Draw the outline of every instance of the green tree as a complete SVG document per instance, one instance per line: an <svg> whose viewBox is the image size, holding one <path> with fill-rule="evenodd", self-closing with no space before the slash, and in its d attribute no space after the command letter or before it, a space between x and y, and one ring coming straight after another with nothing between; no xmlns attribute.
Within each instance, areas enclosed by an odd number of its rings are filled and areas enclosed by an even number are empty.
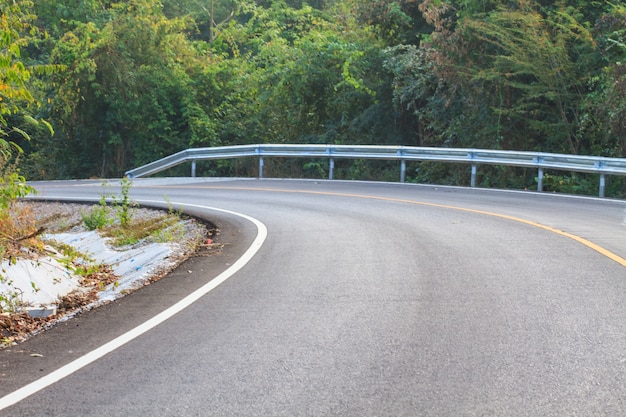
<svg viewBox="0 0 626 417"><path fill-rule="evenodd" d="M422 46L419 56L422 67L427 63L432 69L431 83L426 85L418 77L411 91L417 92L412 102L417 108L416 113L429 124L428 130L440 136L439 143L451 146L471 146L552 151L577 153L589 147L581 132L584 110L582 106L587 92L586 88L589 72L593 70L596 57L595 44L586 22L579 21L581 17L563 4L544 10L534 1L520 1L517 5L497 6L492 3L466 2L456 7L445 3L423 2L420 9L436 30ZM484 6L488 13L470 14L463 6ZM405 80L404 85L411 85L410 80Z"/></svg>
<svg viewBox="0 0 626 417"><path fill-rule="evenodd" d="M432 52L425 48L419 48L413 45L400 45L385 50L384 68L393 76L392 86L393 96L393 104L404 123L412 125L415 137L414 144L418 146L432 146L437 144L432 137L432 126L434 122L429 116L429 108L436 93L438 82L434 68L434 64L430 59Z"/></svg>
<svg viewBox="0 0 626 417"><path fill-rule="evenodd" d="M92 23L101 25L112 16L109 12L111 5L115 3L115 0L37 0L34 4L33 11L36 16L36 23L39 27L43 28L55 39L62 37L65 32L71 31L76 23Z"/></svg>
<svg viewBox="0 0 626 417"><path fill-rule="evenodd" d="M200 51L186 38L187 22L181 19L167 19L163 14L159 2L154 0L133 0L123 4L115 4L107 12L112 18L100 27L96 24L75 22L73 31L67 31L56 44L52 54L54 60L67 66L70 70L57 79L59 87L54 104L54 113L60 126L61 137L56 146L56 159L65 161L63 170L56 175L67 177L91 175L104 176L119 176L127 169L188 147L196 138L213 136L211 123L202 106L197 103L192 74L201 72Z"/></svg>
<svg viewBox="0 0 626 417"><path fill-rule="evenodd" d="M464 67L459 69L467 84L479 90L483 98L492 106L491 110L496 118L498 140L503 147L529 149L544 148L572 153L580 152L583 139L578 133L581 121L580 103L583 99L589 60L594 51L594 43L589 31L564 9L544 16L530 4L525 9L499 9L489 14L483 19L463 19L459 28L466 42L470 45ZM524 141L522 135L515 135L515 131L524 131L523 137L532 138L533 142ZM542 142L545 137L550 138L548 143Z"/></svg>
<svg viewBox="0 0 626 417"><path fill-rule="evenodd" d="M27 113L28 108L37 104L29 85L32 74L50 73L56 68L46 65L35 65L28 67L22 59L21 51L26 46L31 38L36 35L37 31L31 24L34 17L29 11L33 3L29 1L18 1L0 0L0 52L0 106L0 158L7 160L14 151L22 152L15 140L19 139L29 139L26 126L35 126L42 122L48 126L47 122L42 120L38 121Z"/></svg>
<svg viewBox="0 0 626 417"><path fill-rule="evenodd" d="M360 30L356 22L344 19L339 23L333 20L329 12L323 12L304 5L297 9L290 8L284 3L275 1L270 8L256 8L246 24L233 24L217 39L215 47L226 46L225 54L234 57L228 62L240 62L232 66L245 70L245 75L231 80L232 93L225 98L218 111L224 122L219 124L228 130L219 136L231 143L237 140L237 132L249 132L248 136L240 140L269 142L366 143L398 141L398 132L393 129L393 112L378 99L388 93L387 76L382 70L382 60L379 43L365 30Z"/></svg>
<svg viewBox="0 0 626 417"><path fill-rule="evenodd" d="M37 120L28 112L37 108L36 94L32 90L31 75L50 73L58 68L45 65L28 65L22 55L22 51L39 33L32 24L34 17L31 12L33 4L29 1L0 0L0 258L14 258L20 252L20 246L38 234L28 214L28 210L20 210L12 211L15 200L35 191L29 185L16 167L13 158L16 153L21 154L22 150L17 141L30 139L28 132L42 124L49 126L46 122ZM0 299L6 299L2 293ZM23 241L19 246L17 241ZM0 274L0 280L4 279Z"/></svg>
<svg viewBox="0 0 626 417"><path fill-rule="evenodd" d="M348 3L354 11L359 22L373 29L376 34L390 46L394 46L400 44L418 44L422 35L431 33L433 28L425 19L419 9L421 1L417 0L349 0Z"/></svg>
<svg viewBox="0 0 626 417"><path fill-rule="evenodd" d="M585 119L586 134L595 135L596 140L591 151L595 154L620 157L626 157L626 5L613 5L611 9L598 20L594 28L595 37L600 52L602 71L590 79L590 91L587 97L587 111Z"/></svg>
<svg viewBox="0 0 626 417"><path fill-rule="evenodd" d="M245 2L236 0L166 0L163 3L165 17L171 18L180 18L184 17L193 21L194 30L189 33L195 38L211 42L215 40L218 29L226 24L237 14Z"/></svg>

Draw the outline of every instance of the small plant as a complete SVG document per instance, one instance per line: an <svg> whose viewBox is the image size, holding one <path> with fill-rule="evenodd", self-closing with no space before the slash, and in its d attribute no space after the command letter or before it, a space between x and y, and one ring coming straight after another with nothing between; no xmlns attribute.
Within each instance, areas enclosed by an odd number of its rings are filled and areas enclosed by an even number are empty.
<svg viewBox="0 0 626 417"><path fill-rule="evenodd" d="M81 212L81 216L84 224L87 229L91 231L95 230L99 230L104 228L110 225L112 221L109 217L109 208L106 202L106 193L102 193L101 197L98 205L91 208L89 212ZM103 187L107 186L103 183Z"/></svg>
<svg viewBox="0 0 626 417"><path fill-rule="evenodd" d="M170 216L177 217L175 218L179 219L182 217L183 213L183 208L181 207L177 210L175 210L173 205L167 195L164 195L164 199L167 204L168 208L168 215Z"/></svg>
<svg viewBox="0 0 626 417"><path fill-rule="evenodd" d="M12 288L12 290L0 293L0 313L13 313L17 312L19 308L22 303L21 297L22 293L19 289L13 287L13 283L10 281L7 282L7 278L0 273L0 283L4 283L10 288Z"/></svg>
<svg viewBox="0 0 626 417"><path fill-rule="evenodd" d="M186 232L186 228L182 223L178 222L178 218L168 215L168 219L173 223L169 226L165 225L163 228L153 231L151 235L152 240L157 243L163 243L174 242L180 240L184 238Z"/></svg>
<svg viewBox="0 0 626 417"><path fill-rule="evenodd" d="M87 229L91 231L96 230L102 229L111 224L111 221L109 217L109 210L107 206L102 206L98 205L91 208L90 212L81 212L81 216L84 224Z"/></svg>
<svg viewBox="0 0 626 417"><path fill-rule="evenodd" d="M120 197L112 196L115 207L117 220L118 220L122 228L127 228L131 221L132 215L131 208L135 205L130 198L130 190L132 183L126 176L120 181L121 187L121 193Z"/></svg>
<svg viewBox="0 0 626 417"><path fill-rule="evenodd" d="M103 268L105 268L105 266L101 264L94 263L92 264L88 264L76 267L74 271L76 275L78 275L82 277L88 277L102 272Z"/></svg>
<svg viewBox="0 0 626 417"><path fill-rule="evenodd" d="M132 182L126 177L121 180L121 191L119 196L112 194L106 193L107 182L102 182L103 190L98 206L93 207L88 213L81 213L84 225L90 230L100 230L112 225L116 219L119 223L120 227L125 228L129 227L132 219L132 209L135 205L130 196L130 189ZM106 201L107 197L111 198L115 213L115 220L109 216L110 211Z"/></svg>
<svg viewBox="0 0 626 417"><path fill-rule="evenodd" d="M87 254L80 251L73 246L65 243L54 240L48 240L47 243L58 250L64 257L59 261L67 268L71 268L73 264L77 261L83 263L90 264L95 262L95 260Z"/></svg>
<svg viewBox="0 0 626 417"><path fill-rule="evenodd" d="M4 211L8 210L12 203L18 199L26 196L37 191L34 188L26 184L26 179L17 172L11 172L0 177L0 210Z"/></svg>

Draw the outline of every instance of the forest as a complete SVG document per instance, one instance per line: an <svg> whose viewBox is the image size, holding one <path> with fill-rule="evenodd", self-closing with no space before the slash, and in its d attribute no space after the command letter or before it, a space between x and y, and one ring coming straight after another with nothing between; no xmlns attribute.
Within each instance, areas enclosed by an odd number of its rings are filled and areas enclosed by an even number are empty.
<svg viewBox="0 0 626 417"><path fill-rule="evenodd" d="M33 180L120 177L127 170L188 148L261 143L371 144L499 149L626 157L626 7L622 2L571 0L302 0L0 0L1 19L0 100L0 147L5 173ZM467 185L469 167L415 162L407 173L407 181ZM505 167L481 167L480 185L523 189L534 187L536 171ZM351 179L396 179L398 170L382 162L353 161L340 167L339 176ZM544 178L546 190L595 193L597 178L555 171ZM295 163L285 160L270 166L276 176L322 177L327 169L326 163L314 160ZM254 163L228 161L198 165L198 175L253 175ZM625 180L613 177L607 186L607 196L626 196Z"/></svg>

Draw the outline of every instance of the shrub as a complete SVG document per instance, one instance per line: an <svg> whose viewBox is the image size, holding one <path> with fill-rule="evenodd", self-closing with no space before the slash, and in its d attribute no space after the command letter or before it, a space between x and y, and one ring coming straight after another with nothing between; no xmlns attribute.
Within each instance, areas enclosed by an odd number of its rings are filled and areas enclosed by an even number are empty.
<svg viewBox="0 0 626 417"><path fill-rule="evenodd" d="M85 227L89 230L93 230L102 229L113 223L109 217L109 208L105 205L98 205L91 208L90 212L81 212L81 216Z"/></svg>

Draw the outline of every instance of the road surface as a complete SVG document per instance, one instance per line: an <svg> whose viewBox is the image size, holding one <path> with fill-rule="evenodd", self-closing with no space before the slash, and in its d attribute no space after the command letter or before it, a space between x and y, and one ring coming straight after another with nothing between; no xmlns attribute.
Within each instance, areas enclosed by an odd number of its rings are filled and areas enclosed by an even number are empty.
<svg viewBox="0 0 626 417"><path fill-rule="evenodd" d="M225 249L218 257L192 259L170 276L119 301L72 319L0 355L0 416L557 416L626 415L626 234L624 202L540 194L377 183L273 180L145 180L135 180L131 193L137 201L169 201L220 225ZM38 183L41 197L99 198L102 189L97 181ZM136 328L200 288L204 295L170 317L138 333ZM99 347L113 340L119 341L107 353L86 361ZM235 266L239 269L206 291L212 279ZM58 368L71 369L53 384L43 383ZM246 263L236 264L243 254Z"/></svg>

